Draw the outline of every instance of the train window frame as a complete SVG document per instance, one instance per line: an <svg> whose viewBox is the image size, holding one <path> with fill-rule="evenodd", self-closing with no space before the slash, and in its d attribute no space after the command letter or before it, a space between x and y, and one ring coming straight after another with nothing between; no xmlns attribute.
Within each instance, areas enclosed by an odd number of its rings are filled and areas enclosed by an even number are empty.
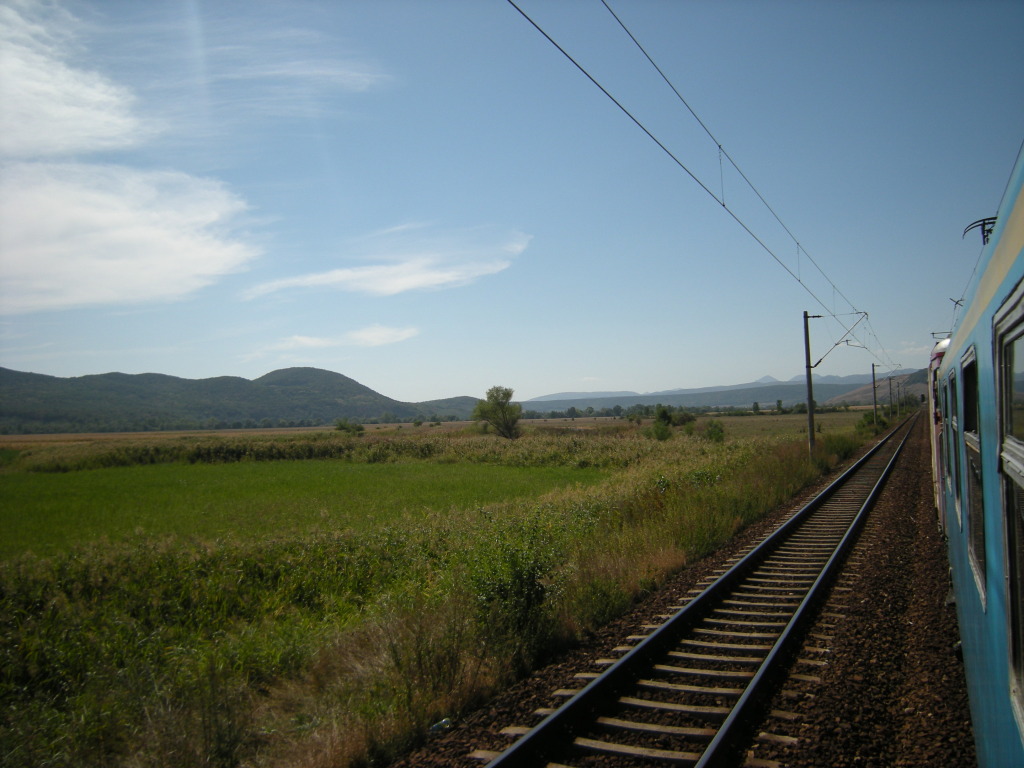
<svg viewBox="0 0 1024 768"><path fill-rule="evenodd" d="M987 611L987 558L986 549L984 489L981 449L979 383L976 347L971 346L961 358L961 384L963 463L963 480L965 484L962 501L963 515L966 519L968 557L981 601L982 609Z"/></svg>
<svg viewBox="0 0 1024 768"><path fill-rule="evenodd" d="M1013 435L1013 356L1014 345L1024 341L1024 282L1017 285L1011 295L997 312L993 320L996 361L997 415L999 441L1000 495L1004 541L1003 551L1009 679L1009 696L1020 733L1024 739L1024 516L1017 504L1024 496L1024 440Z"/></svg>

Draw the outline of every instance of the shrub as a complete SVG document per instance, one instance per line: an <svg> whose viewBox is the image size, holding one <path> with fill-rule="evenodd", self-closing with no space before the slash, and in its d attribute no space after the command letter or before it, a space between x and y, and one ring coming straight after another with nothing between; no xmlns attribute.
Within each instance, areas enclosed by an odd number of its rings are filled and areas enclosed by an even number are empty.
<svg viewBox="0 0 1024 768"><path fill-rule="evenodd" d="M672 415L669 409L665 406L660 404L656 407L654 420L655 424L661 424L665 426L671 425L672 421Z"/></svg>
<svg viewBox="0 0 1024 768"><path fill-rule="evenodd" d="M360 435L364 432L365 428L362 424L349 421L347 418L341 418L335 421L335 428L339 431L354 435Z"/></svg>
<svg viewBox="0 0 1024 768"><path fill-rule="evenodd" d="M725 431L720 421L716 420L710 420L703 431L704 438L716 443L723 443L725 436Z"/></svg>
<svg viewBox="0 0 1024 768"><path fill-rule="evenodd" d="M816 453L823 453L827 459L827 465L821 467L824 471L849 458L855 453L860 443L854 436L846 433L825 433L821 440L816 441Z"/></svg>
<svg viewBox="0 0 1024 768"><path fill-rule="evenodd" d="M880 413L877 417L877 425L874 414L870 412L866 412L857 423L856 427L857 433L872 435L876 435L888 428L888 422Z"/></svg>
<svg viewBox="0 0 1024 768"><path fill-rule="evenodd" d="M488 644L497 650L499 658L507 659L509 671L517 675L530 668L547 645L552 633L551 606L558 593L557 567L565 560L554 537L535 520L527 520L521 523L485 524L485 529L494 525L495 529L472 549L471 557L466 566L468 585L477 603L481 630Z"/></svg>
<svg viewBox="0 0 1024 768"><path fill-rule="evenodd" d="M669 439L672 435L672 430L668 423L657 419L651 426L644 431L645 435L651 438L661 441Z"/></svg>
<svg viewBox="0 0 1024 768"><path fill-rule="evenodd" d="M697 416L687 411L677 410L672 415L672 422L673 426L683 426L695 421Z"/></svg>

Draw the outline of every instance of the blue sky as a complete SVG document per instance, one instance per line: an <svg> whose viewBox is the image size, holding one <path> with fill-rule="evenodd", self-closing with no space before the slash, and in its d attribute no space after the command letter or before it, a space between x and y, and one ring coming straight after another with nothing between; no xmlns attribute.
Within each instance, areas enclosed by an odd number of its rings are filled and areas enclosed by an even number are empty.
<svg viewBox="0 0 1024 768"><path fill-rule="evenodd" d="M948 330L982 245L977 231L960 238L965 225L995 212L1024 133L1024 4L1017 2L607 2L706 126L702 128L600 0L517 3L665 146L663 150L505 0L406 2L119 1L54 3L17 0L0 4L0 367L57 375L156 372L191 378L231 375L252 378L285 366L313 366L341 373L404 402L483 393L492 385L511 386L522 399L563 391L628 390L643 392L790 377L803 373L802 311L825 316L811 321L812 354L822 375L924 367L933 333ZM742 181L730 158L769 204L785 229Z"/></svg>

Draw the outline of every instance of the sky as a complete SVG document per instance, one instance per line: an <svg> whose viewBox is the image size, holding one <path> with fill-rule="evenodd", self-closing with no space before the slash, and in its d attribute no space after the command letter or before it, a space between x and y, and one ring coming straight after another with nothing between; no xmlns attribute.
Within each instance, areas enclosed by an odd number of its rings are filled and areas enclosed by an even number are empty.
<svg viewBox="0 0 1024 768"><path fill-rule="evenodd" d="M282 367L311 366L341 373L387 396L409 402L483 393L493 385L512 387L519 400L560 392L659 391L803 376L805 310L816 374L842 375L923 368L935 333L948 332L981 250L980 234L963 228L995 213L1024 135L1024 3L1017 1L789 1L515 0L433 1L13 0L0 3L0 367L64 377L111 372L255 378Z"/></svg>

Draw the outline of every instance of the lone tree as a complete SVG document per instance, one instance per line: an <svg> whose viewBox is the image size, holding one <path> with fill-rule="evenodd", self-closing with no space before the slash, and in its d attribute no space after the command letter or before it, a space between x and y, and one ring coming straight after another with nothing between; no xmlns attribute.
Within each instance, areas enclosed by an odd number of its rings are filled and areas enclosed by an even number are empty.
<svg viewBox="0 0 1024 768"><path fill-rule="evenodd" d="M480 400L475 407L472 416L473 420L481 420L491 425L500 435L509 439L516 439L520 433L518 424L522 411L521 405L511 403L513 389L499 386L494 386L487 391L486 400Z"/></svg>

